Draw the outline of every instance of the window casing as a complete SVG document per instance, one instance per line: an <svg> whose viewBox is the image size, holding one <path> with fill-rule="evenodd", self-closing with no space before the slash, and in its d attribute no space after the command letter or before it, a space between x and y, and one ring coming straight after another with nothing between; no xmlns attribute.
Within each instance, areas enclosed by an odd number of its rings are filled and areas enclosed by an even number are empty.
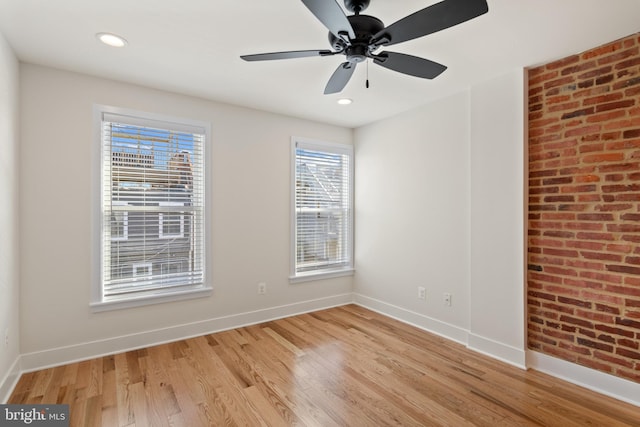
<svg viewBox="0 0 640 427"><path fill-rule="evenodd" d="M296 282L349 274L353 272L353 147L348 145L316 141L299 138L292 138L292 208L291 281Z"/></svg>
<svg viewBox="0 0 640 427"><path fill-rule="evenodd" d="M184 229L185 217L184 212L171 212L167 213L159 212L158 229L159 238L164 239L169 239L184 238ZM160 202L158 206L184 206L184 202Z"/></svg>
<svg viewBox="0 0 640 427"><path fill-rule="evenodd" d="M207 228L205 221L206 192L205 187L205 147L209 132L208 124L163 117L104 106L96 106L94 110L99 151L95 157L99 165L99 186L94 193L100 194L95 217L99 245L91 306L97 311L207 295L212 291L206 284L206 260L205 255Z"/></svg>

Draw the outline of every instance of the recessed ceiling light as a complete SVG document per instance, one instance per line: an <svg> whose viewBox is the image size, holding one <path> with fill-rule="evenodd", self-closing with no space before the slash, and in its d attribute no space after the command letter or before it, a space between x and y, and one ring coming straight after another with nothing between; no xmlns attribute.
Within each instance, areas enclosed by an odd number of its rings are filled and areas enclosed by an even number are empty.
<svg viewBox="0 0 640 427"><path fill-rule="evenodd" d="M348 105L352 103L353 102L352 99L346 98L340 98L342 99L338 99L337 103L341 105Z"/></svg>
<svg viewBox="0 0 640 427"><path fill-rule="evenodd" d="M106 45L114 47L124 47L127 43L126 39L114 34L110 33L97 33L96 38Z"/></svg>

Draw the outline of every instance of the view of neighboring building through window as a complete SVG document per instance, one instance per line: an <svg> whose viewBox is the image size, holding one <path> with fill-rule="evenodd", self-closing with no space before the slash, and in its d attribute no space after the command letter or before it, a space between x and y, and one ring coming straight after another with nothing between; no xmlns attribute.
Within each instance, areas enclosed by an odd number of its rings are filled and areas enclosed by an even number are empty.
<svg viewBox="0 0 640 427"><path fill-rule="evenodd" d="M102 111L101 128L102 162L102 216L100 302L105 302L198 290L204 286L205 261L204 256L205 233L204 222L204 149L206 129L195 125Z"/></svg>
<svg viewBox="0 0 640 427"><path fill-rule="evenodd" d="M293 241L292 279L315 276L319 274L351 272L353 265L352 261L353 221L353 148L348 145L311 141L294 138L292 142L292 154L294 172Z"/></svg>

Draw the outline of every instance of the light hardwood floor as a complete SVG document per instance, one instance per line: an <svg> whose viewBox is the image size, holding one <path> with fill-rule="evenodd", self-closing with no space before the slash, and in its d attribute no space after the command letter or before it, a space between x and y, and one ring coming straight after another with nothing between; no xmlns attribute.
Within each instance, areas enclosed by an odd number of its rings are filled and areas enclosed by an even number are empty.
<svg viewBox="0 0 640 427"><path fill-rule="evenodd" d="M25 374L21 378L8 403L66 403L70 405L71 426L213 426L234 425L257 426L471 426L640 426L640 408L583 389L535 371L524 371L468 350L463 346L354 305L349 305L251 326Z"/></svg>

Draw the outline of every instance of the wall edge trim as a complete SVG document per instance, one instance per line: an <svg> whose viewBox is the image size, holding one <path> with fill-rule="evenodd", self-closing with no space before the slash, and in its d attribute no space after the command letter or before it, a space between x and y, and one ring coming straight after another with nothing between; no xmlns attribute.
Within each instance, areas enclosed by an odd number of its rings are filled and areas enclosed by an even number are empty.
<svg viewBox="0 0 640 427"><path fill-rule="evenodd" d="M596 392L640 407L640 384L612 375L557 358L553 357L531 350L527 350L527 363L528 367L579 386L589 389Z"/></svg>
<svg viewBox="0 0 640 427"><path fill-rule="evenodd" d="M0 383L0 403L6 403L14 390L22 373L21 370L21 357L22 356L18 355L9 369L7 373Z"/></svg>
<svg viewBox="0 0 640 427"><path fill-rule="evenodd" d="M505 344L473 333L469 333L469 338L467 347L471 350L485 355L524 370L527 370L526 359L526 352L522 349Z"/></svg>

